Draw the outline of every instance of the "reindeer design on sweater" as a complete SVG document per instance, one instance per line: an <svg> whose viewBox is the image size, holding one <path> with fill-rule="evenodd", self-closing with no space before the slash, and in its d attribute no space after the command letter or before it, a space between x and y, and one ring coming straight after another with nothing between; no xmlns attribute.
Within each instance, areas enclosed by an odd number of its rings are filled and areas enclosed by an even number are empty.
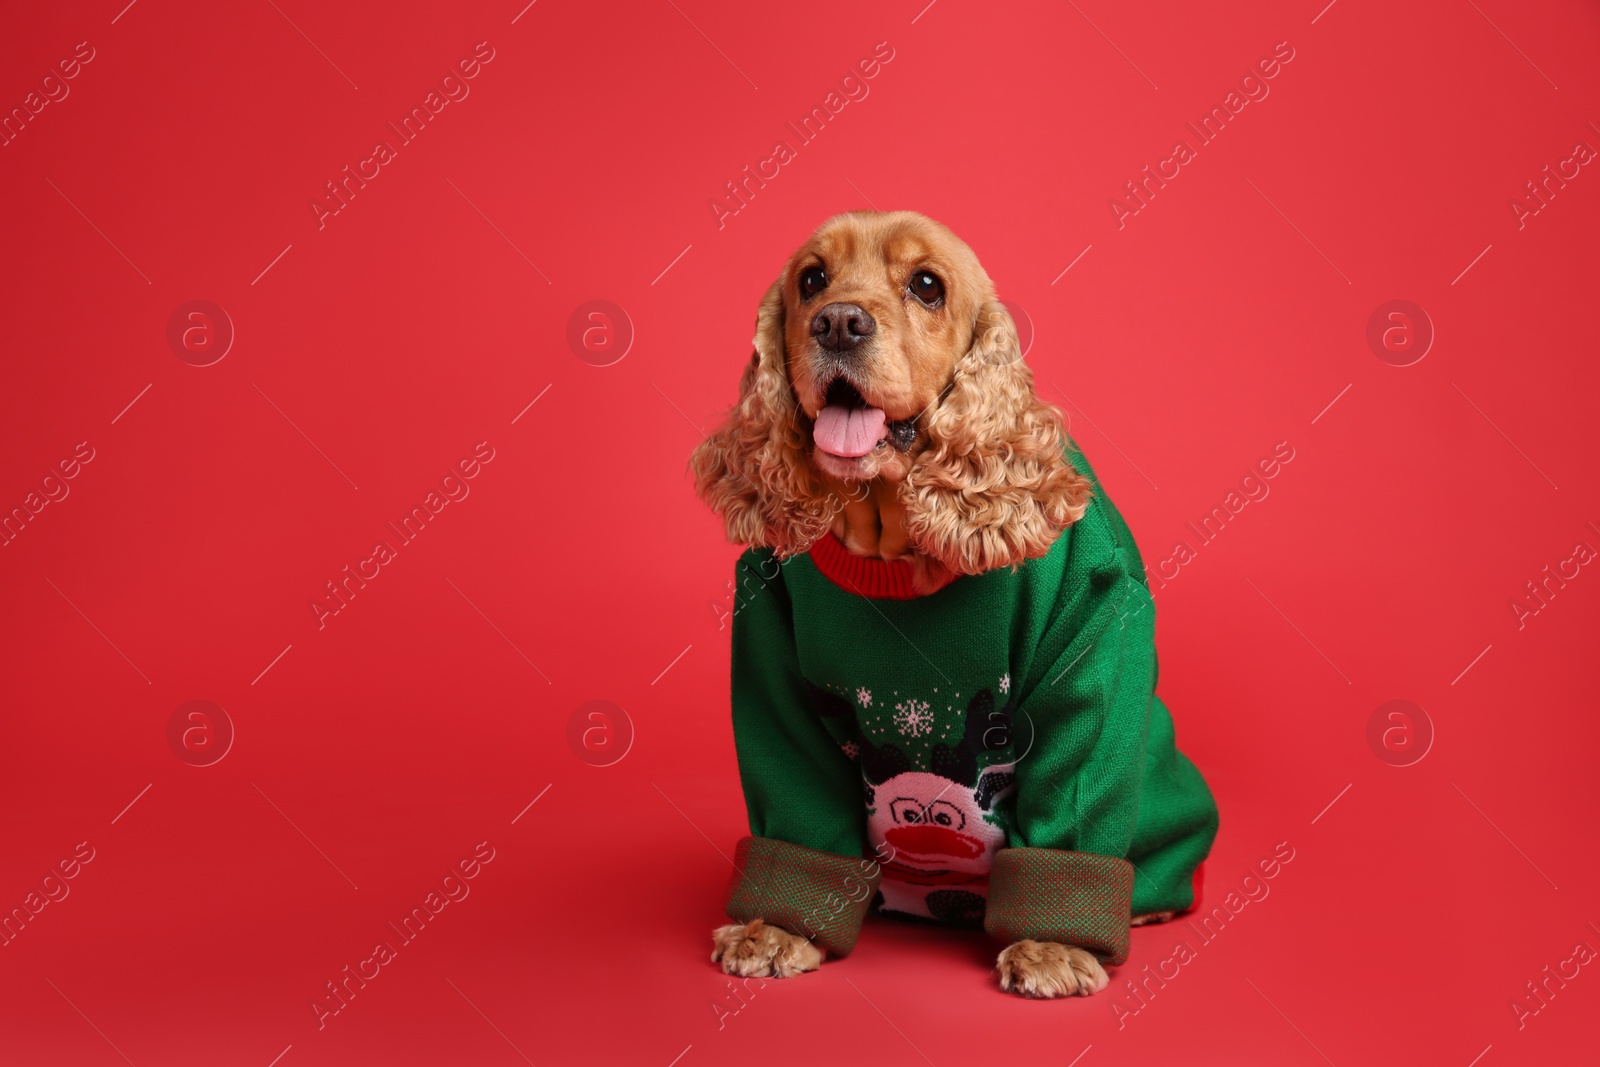
<svg viewBox="0 0 1600 1067"><path fill-rule="evenodd" d="M1012 734L1013 708L1009 701L998 710L988 689L981 690L968 702L960 741L953 746L937 741L923 766L915 765L897 743L874 744L859 731L852 706L840 696L812 687L813 706L832 729L848 733L859 755L866 805L868 840L882 867L880 910L962 924L981 925L987 894L989 873L996 852L1006 845L1006 820L996 804L1015 790ZM981 758L1003 759L980 767Z"/></svg>

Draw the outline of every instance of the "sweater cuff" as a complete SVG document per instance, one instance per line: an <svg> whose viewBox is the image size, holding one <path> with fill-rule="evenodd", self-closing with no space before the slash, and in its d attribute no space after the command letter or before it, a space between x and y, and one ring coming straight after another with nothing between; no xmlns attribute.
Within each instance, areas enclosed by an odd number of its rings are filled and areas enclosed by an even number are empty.
<svg viewBox="0 0 1600 1067"><path fill-rule="evenodd" d="M1087 949L1108 965L1124 963L1130 947L1130 919L1134 869L1128 860L1089 853L1037 848L1006 848L996 854L990 876L984 927L991 935L1008 943L1024 939L1055 942Z"/></svg>
<svg viewBox="0 0 1600 1067"><path fill-rule="evenodd" d="M748 836L739 841L734 861L737 871L729 885L725 913L739 923L760 919L807 938L836 957L848 954L856 942L862 920L881 879L881 870L876 861L835 855L771 838Z"/></svg>

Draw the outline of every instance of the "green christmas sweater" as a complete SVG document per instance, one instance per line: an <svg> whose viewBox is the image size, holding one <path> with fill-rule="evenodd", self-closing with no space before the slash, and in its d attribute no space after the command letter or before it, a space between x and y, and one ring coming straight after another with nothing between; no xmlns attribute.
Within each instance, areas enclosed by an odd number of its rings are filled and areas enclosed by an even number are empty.
<svg viewBox="0 0 1600 1067"><path fill-rule="evenodd" d="M1197 873L1217 831L1217 809L1201 774L1176 747L1169 710L1155 694L1154 609L1139 554L1127 527L1077 449L1069 457L1095 488L1088 510L1040 559L958 580L930 595L915 594L909 563L855 557L830 534L806 554L781 562L767 549L751 549L738 560L732 655L732 698L735 740L752 835L740 841L725 910L736 922L760 918L806 936L835 955L849 953L869 905L885 912L982 927L1005 942L1026 938L1077 945L1115 965L1128 953L1130 917L1185 910L1195 904Z"/></svg>

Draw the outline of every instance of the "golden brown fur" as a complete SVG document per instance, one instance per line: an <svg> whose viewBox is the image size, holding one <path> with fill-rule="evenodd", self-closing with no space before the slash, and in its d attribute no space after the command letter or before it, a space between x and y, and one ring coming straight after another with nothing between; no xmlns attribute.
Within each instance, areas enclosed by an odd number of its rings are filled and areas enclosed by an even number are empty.
<svg viewBox="0 0 1600 1067"><path fill-rule="evenodd" d="M1066 996L1089 996L1104 989L1109 983L1109 978L1094 955L1081 948L1050 942L1020 940L1003 950L998 959L999 982L1002 990L1031 998L1045 999Z"/></svg>
<svg viewBox="0 0 1600 1067"><path fill-rule="evenodd" d="M1065 460L1060 412L1039 399L1021 355L1015 327L974 253L947 228L914 212L852 212L829 219L793 254L759 305L753 355L740 383L740 397L724 425L696 449L691 462L700 496L724 518L730 540L773 549L782 557L804 552L831 528L858 554L911 559L923 587L935 588L954 575L980 573L1042 555L1087 506L1090 485ZM796 282L807 267L826 268L828 301L848 301L868 311L878 324L868 354L854 377L863 397L894 421L915 420L915 436L906 452L882 442L869 454L851 462L813 448L811 426L823 404L827 361L811 334L811 312ZM908 291L908 276L930 271L944 283L942 307L925 307Z"/></svg>
<svg viewBox="0 0 1600 1067"><path fill-rule="evenodd" d="M791 977L817 968L823 960L825 952L806 939L756 919L749 923L725 925L714 931L712 962L721 962L725 973L746 977Z"/></svg>

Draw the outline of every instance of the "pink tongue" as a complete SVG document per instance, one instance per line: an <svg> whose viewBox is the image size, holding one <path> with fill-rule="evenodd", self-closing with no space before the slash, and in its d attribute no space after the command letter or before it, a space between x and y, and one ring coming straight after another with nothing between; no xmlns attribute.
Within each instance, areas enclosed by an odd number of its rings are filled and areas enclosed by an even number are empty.
<svg viewBox="0 0 1600 1067"><path fill-rule="evenodd" d="M863 456L872 451L886 433L886 415L880 408L850 408L839 405L829 405L821 410L816 417L814 427L814 440L817 447L836 456L851 458Z"/></svg>

